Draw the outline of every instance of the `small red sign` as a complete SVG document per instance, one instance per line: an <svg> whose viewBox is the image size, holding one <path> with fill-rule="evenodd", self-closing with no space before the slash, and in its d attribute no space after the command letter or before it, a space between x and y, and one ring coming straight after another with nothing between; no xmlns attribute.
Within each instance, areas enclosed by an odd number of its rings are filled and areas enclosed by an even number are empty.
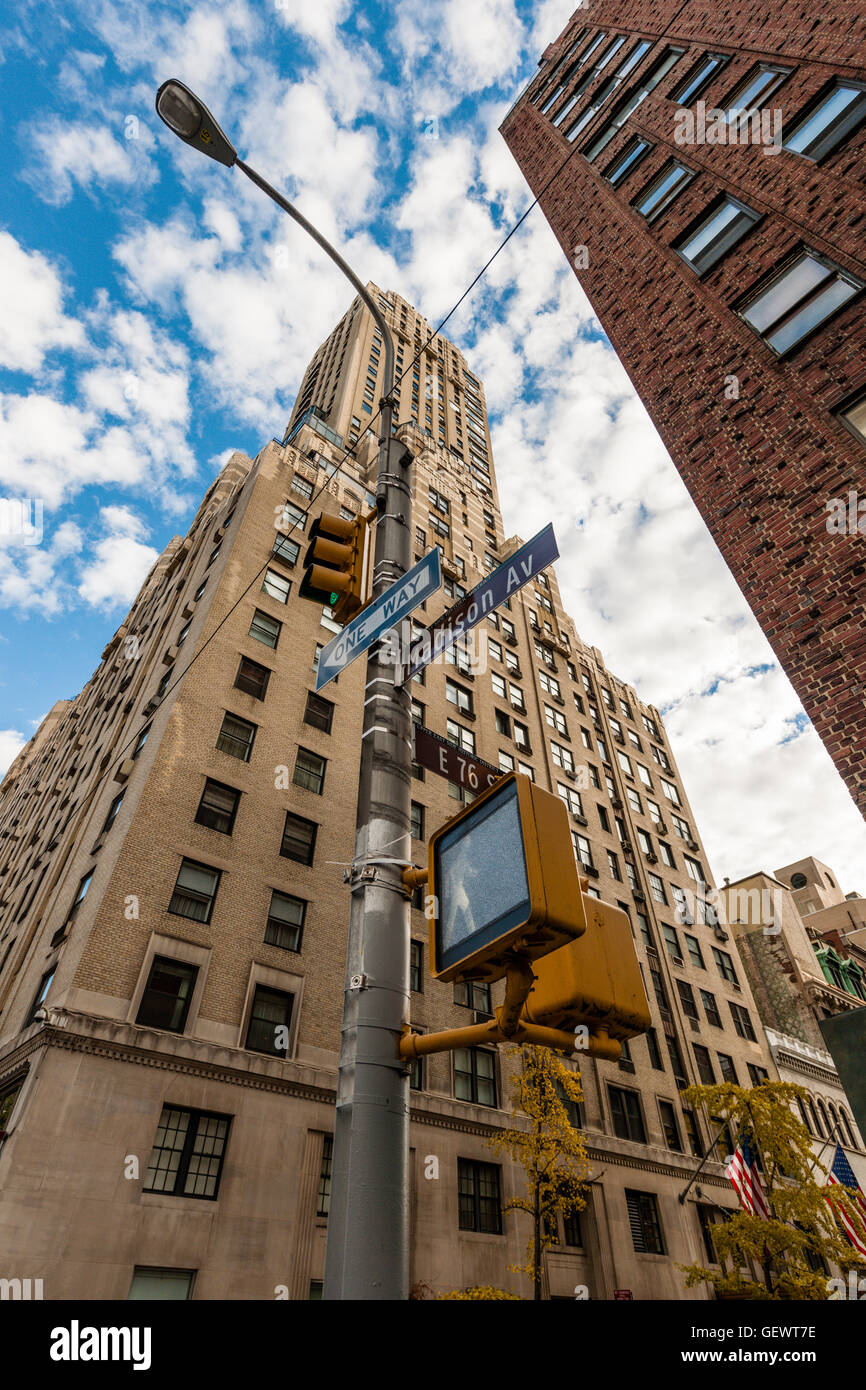
<svg viewBox="0 0 866 1390"><path fill-rule="evenodd" d="M633 1292L628 1289L616 1289L614 1292L614 1300L624 1300L628 1301L633 1300Z"/></svg>

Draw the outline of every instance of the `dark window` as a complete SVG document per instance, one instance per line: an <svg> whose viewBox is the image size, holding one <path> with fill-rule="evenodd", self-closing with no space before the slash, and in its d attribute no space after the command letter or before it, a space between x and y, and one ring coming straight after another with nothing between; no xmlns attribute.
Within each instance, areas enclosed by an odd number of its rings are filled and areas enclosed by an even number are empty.
<svg viewBox="0 0 866 1390"><path fill-rule="evenodd" d="M706 1256L709 1263L718 1265L719 1259L712 1233L712 1228L715 1223L715 1209L705 1204L697 1203L697 1209Z"/></svg>
<svg viewBox="0 0 866 1390"><path fill-rule="evenodd" d="M768 1073L766 1069L756 1064L749 1062L747 1065L748 1072L752 1086L755 1087L760 1085L768 1079Z"/></svg>
<svg viewBox="0 0 866 1390"><path fill-rule="evenodd" d="M728 953L716 947L712 947L712 951L713 957L720 975L723 979L733 984L737 984L737 978L732 959Z"/></svg>
<svg viewBox="0 0 866 1390"><path fill-rule="evenodd" d="M573 1210L563 1216L564 1244L569 1247L582 1248L583 1244L580 1220L580 1214L578 1210Z"/></svg>
<svg viewBox="0 0 866 1390"><path fill-rule="evenodd" d="M757 1041L754 1029L748 1012L744 1006L731 1001L730 1006L735 1029L740 1036L749 1040Z"/></svg>
<svg viewBox="0 0 866 1390"><path fill-rule="evenodd" d="M604 177L615 187L622 183L633 170L645 157L653 147L650 142L640 137L634 137L626 146L622 153L615 159L605 172Z"/></svg>
<svg viewBox="0 0 866 1390"><path fill-rule="evenodd" d="M282 624L263 611L256 609L249 630L249 635L257 640L274 649L277 647Z"/></svg>
<svg viewBox="0 0 866 1390"><path fill-rule="evenodd" d="M651 1064L654 1069L664 1070L664 1065L658 1044L656 1030L652 1028L647 1031L646 1035L647 1047Z"/></svg>
<svg viewBox="0 0 866 1390"><path fill-rule="evenodd" d="M705 1012L709 1023L714 1026L720 1028L723 1026L720 1014L718 1008L716 998L711 992L701 989L700 993Z"/></svg>
<svg viewBox="0 0 866 1390"><path fill-rule="evenodd" d="M292 994L258 984L255 989L246 1037L245 1046L248 1050L285 1057L288 1049L288 1032L291 1021L294 998Z"/></svg>
<svg viewBox="0 0 866 1390"><path fill-rule="evenodd" d="M424 813L425 809L423 804L411 802L410 814L411 834L414 839L424 840Z"/></svg>
<svg viewBox="0 0 866 1390"><path fill-rule="evenodd" d="M496 1053L480 1048L456 1048L454 1055L454 1091L456 1098L482 1105L495 1107L497 1103L496 1072Z"/></svg>
<svg viewBox="0 0 866 1390"><path fill-rule="evenodd" d="M681 1152L683 1148L677 1123L675 1109L672 1103L666 1100L660 1100L659 1105L663 1132L667 1146L671 1150Z"/></svg>
<svg viewBox="0 0 866 1390"><path fill-rule="evenodd" d="M327 1217L329 1213L333 1152L333 1135L323 1135L323 1143L322 1158L319 1182L316 1214L320 1217Z"/></svg>
<svg viewBox="0 0 866 1390"><path fill-rule="evenodd" d="M326 760L310 750L299 746L297 753L293 776L293 783L322 796L325 777L326 765Z"/></svg>
<svg viewBox="0 0 866 1390"><path fill-rule="evenodd" d="M212 1113L164 1106L144 1180L143 1190L179 1196L214 1199L217 1195L231 1117Z"/></svg>
<svg viewBox="0 0 866 1390"><path fill-rule="evenodd" d="M236 814L241 794L238 790L207 778L195 818L196 822L228 835L232 833Z"/></svg>
<svg viewBox="0 0 866 1390"><path fill-rule="evenodd" d="M318 824L290 812L287 813L280 851L281 855L300 863L310 865L313 861Z"/></svg>
<svg viewBox="0 0 866 1390"><path fill-rule="evenodd" d="M235 687L247 693L260 700L264 701L271 672L269 668L242 656L234 683Z"/></svg>
<svg viewBox="0 0 866 1390"><path fill-rule="evenodd" d="M617 1137L646 1144L645 1130L638 1093L609 1085L608 1089L614 1130Z"/></svg>
<svg viewBox="0 0 866 1390"><path fill-rule="evenodd" d="M711 1058L708 1048L695 1042L693 1048L699 1075L702 1083L707 1084L715 1084L715 1079Z"/></svg>
<svg viewBox="0 0 866 1390"><path fill-rule="evenodd" d="M682 1112L686 1136L691 1153L700 1158L704 1156L704 1149L694 1113L685 1107Z"/></svg>
<svg viewBox="0 0 866 1390"><path fill-rule="evenodd" d="M634 201L632 206L649 221L653 221L666 210L695 177L694 172L673 160L657 174Z"/></svg>
<svg viewBox="0 0 866 1390"><path fill-rule="evenodd" d="M818 254L804 249L780 271L771 277L739 310L741 316L778 355L788 351L861 292L864 287L863 282Z"/></svg>
<svg viewBox="0 0 866 1390"><path fill-rule="evenodd" d="M705 969L703 958L700 945L697 939L688 933L684 933L684 937L692 964L698 968Z"/></svg>
<svg viewBox="0 0 866 1390"><path fill-rule="evenodd" d="M4 1134L10 1117L23 1085L23 1081L17 1081L0 1091L0 1135Z"/></svg>
<svg viewBox="0 0 866 1390"><path fill-rule="evenodd" d="M198 970L196 966L182 961L156 956L152 962L146 986L140 1004L136 1020L136 1024L182 1033L185 1027Z"/></svg>
<svg viewBox="0 0 866 1390"><path fill-rule="evenodd" d="M255 737L257 726L230 713L225 713L221 729L216 744L218 749L244 761L249 761Z"/></svg>
<svg viewBox="0 0 866 1390"><path fill-rule="evenodd" d="M658 1211L656 1194L627 1190L625 1194L626 1198L628 1217L635 1251L641 1253L665 1254Z"/></svg>
<svg viewBox="0 0 866 1390"><path fill-rule="evenodd" d="M272 890L264 938L265 942L290 951L299 951L307 904L304 900L281 892L277 890Z"/></svg>
<svg viewBox="0 0 866 1390"><path fill-rule="evenodd" d="M480 982L463 982L454 985L454 1003L461 1006L469 1007L476 1011L492 1015L492 1006L490 984Z"/></svg>
<svg viewBox="0 0 866 1390"><path fill-rule="evenodd" d="M207 866L188 859L183 860L168 908L169 912L203 922L209 922L220 878L220 872Z"/></svg>
<svg viewBox="0 0 866 1390"><path fill-rule="evenodd" d="M131 759L137 759L145 744L149 735L151 729L151 725L147 725L139 734L135 745L131 754Z"/></svg>
<svg viewBox="0 0 866 1390"><path fill-rule="evenodd" d="M715 206L686 236L675 243L674 248L700 276L709 271L751 228L759 219L760 215L727 195L721 203Z"/></svg>
<svg viewBox="0 0 866 1390"><path fill-rule="evenodd" d="M312 692L308 692L306 702L304 717L304 722L311 726L319 729L327 734L331 733L334 710L334 705L329 701Z"/></svg>
<svg viewBox="0 0 866 1390"><path fill-rule="evenodd" d="M90 870L81 880L78 887L75 898L70 908L67 920L72 920L76 915L86 895L95 870Z"/></svg>
<svg viewBox="0 0 866 1390"><path fill-rule="evenodd" d="M500 1169L498 1165L460 1158L458 1164L459 1229L491 1234L502 1234L500 1183Z"/></svg>
<svg viewBox="0 0 866 1390"><path fill-rule="evenodd" d="M413 939L410 943L410 991L422 993L423 965L423 958L424 950L423 943Z"/></svg>
<svg viewBox="0 0 866 1390"><path fill-rule="evenodd" d="M300 550L300 544L278 533L274 541L273 552L275 557L292 567L296 564Z"/></svg>
<svg viewBox="0 0 866 1390"><path fill-rule="evenodd" d="M699 1017L697 1006L691 985L677 977L676 982L680 999L684 1014L691 1019L697 1020Z"/></svg>

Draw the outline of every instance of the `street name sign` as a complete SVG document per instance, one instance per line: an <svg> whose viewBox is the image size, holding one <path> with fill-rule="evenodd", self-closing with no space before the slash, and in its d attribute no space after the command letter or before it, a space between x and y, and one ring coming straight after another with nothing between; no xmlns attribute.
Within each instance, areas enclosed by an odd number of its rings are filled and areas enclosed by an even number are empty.
<svg viewBox="0 0 866 1390"><path fill-rule="evenodd" d="M315 689L319 691L384 634L442 586L441 552L435 547L376 600L368 606L322 649L318 663Z"/></svg>
<svg viewBox="0 0 866 1390"><path fill-rule="evenodd" d="M445 777L451 782L475 792L485 790L504 774L499 769L485 761L469 755L430 730L418 724L414 724L414 759L420 766Z"/></svg>
<svg viewBox="0 0 866 1390"><path fill-rule="evenodd" d="M552 526L551 523L492 571L461 600L433 623L411 646L404 679L410 679L527 582L558 558L559 553Z"/></svg>

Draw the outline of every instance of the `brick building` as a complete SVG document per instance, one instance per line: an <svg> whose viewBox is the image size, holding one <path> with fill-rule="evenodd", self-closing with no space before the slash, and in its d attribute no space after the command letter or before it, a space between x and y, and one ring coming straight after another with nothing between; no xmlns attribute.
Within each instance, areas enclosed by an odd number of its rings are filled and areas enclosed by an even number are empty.
<svg viewBox="0 0 866 1390"><path fill-rule="evenodd" d="M310 364L284 441L270 441L253 460L235 453L207 492L186 536L169 543L81 694L55 707L0 784L0 1276L43 1278L46 1298L306 1299L321 1295L348 907L344 868L352 858L364 671L359 660L317 696L312 687L318 651L335 629L330 613L296 597L307 510L365 508L376 443L360 432L378 405L380 340L371 316L357 299ZM710 1257L712 1222L736 1201L714 1150L683 1206L678 1200L719 1128L681 1105L679 1089L701 1079L755 1081L773 1069L753 1000L724 932L706 911L689 912L690 887L713 880L660 714L606 669L601 653L577 635L550 569L487 619L486 642L452 650L413 683L414 719L503 769L519 768L565 800L577 858L593 892L629 912L655 1024L617 1063L581 1059L584 1103L573 1117L585 1130L594 1175L585 1211L562 1227L545 1263L549 1296L611 1298L618 1287L645 1298L686 1297L677 1264ZM478 1049L431 1056L412 1071L412 1281L439 1291L485 1282L527 1290L506 1266L522 1261L529 1232L522 1214L502 1215L501 1204L522 1189L523 1173L495 1157L485 1140L509 1122L509 1056ZM413 447L415 553L441 545L446 586L414 617L430 623L519 544L506 536L498 506L483 388L459 353L399 297L373 287L396 338L401 384L398 433ZM427 923L418 911L412 915L411 1023L426 1030L460 1026L499 1002L502 988L438 986L427 974ZM414 857L469 794L418 768L412 795Z"/></svg>
<svg viewBox="0 0 866 1390"><path fill-rule="evenodd" d="M543 56L538 73L506 116L501 130L714 538L860 810L866 814L866 560L866 330L863 319L866 140L866 12L854 4L815 8L801 0L772 0L760 9L693 0L586 0Z"/></svg>

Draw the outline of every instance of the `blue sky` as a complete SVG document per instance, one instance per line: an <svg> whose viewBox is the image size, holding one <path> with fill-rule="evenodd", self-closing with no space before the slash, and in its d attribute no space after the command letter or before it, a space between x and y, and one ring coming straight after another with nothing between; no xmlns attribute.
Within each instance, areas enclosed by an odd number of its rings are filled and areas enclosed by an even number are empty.
<svg viewBox="0 0 866 1390"><path fill-rule="evenodd" d="M301 0L122 5L89 0L56 8L19 3L0 40L0 81L8 168L0 195L0 279L5 329L0 347L0 497L42 498L44 531L38 545L0 536L0 769L55 700L81 689L157 553L172 535L185 531L207 484L233 447L252 453L283 430L307 359L347 305L347 287L314 245L238 174L197 156L165 131L152 108L156 87L176 75L198 91L247 157L339 245L360 274L407 296L435 323L445 315L531 198L496 128L571 11L569 0L404 0L397 6ZM562 557L559 583L584 639L600 647L611 667L662 708L716 874L735 876L814 853L834 866L846 888L863 887L864 827L713 544L542 217L534 212L445 330L467 353L487 388L506 531L530 533L555 518Z"/></svg>

